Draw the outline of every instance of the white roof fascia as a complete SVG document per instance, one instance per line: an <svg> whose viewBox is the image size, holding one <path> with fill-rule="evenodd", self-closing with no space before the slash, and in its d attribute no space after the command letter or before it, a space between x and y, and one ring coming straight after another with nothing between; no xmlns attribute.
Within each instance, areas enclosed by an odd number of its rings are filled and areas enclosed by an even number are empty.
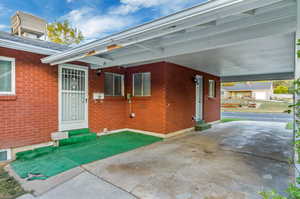
<svg viewBox="0 0 300 199"><path fill-rule="evenodd" d="M61 51L44 48L27 44L22 43L8 40L0 39L0 46L3 47L18 50L30 52L38 54L47 55L51 55L56 54L61 52Z"/></svg>

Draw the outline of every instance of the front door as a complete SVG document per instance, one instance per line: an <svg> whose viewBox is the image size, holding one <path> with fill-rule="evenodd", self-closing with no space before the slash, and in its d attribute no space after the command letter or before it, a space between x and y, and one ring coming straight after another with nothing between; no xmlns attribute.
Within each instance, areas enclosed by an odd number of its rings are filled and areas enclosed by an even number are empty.
<svg viewBox="0 0 300 199"><path fill-rule="evenodd" d="M203 118L203 77L199 75L196 75L195 79L196 95L195 103L196 103L195 117L196 121L202 120Z"/></svg>
<svg viewBox="0 0 300 199"><path fill-rule="evenodd" d="M59 65L59 130L61 131L84 128L88 128L88 69L85 67L75 65L65 64L63 65Z"/></svg>

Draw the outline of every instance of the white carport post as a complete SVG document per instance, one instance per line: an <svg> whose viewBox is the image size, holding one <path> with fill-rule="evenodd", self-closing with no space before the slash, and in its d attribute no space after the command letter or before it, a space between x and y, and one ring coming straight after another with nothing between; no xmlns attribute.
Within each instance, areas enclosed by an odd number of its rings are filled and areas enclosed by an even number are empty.
<svg viewBox="0 0 300 199"><path fill-rule="evenodd" d="M298 50L300 50L299 46L297 45L298 43L298 39L300 39L300 0L296 0L297 4L297 22L296 26L295 43L295 79L296 79L300 78L300 60L298 57ZM300 176L300 164L297 163L299 159L298 154L299 153L295 152L295 163L296 169L295 174L296 178ZM300 96L298 95L296 96L295 97L295 102L300 99ZM294 131L298 130L296 127L296 126L295 122L294 122ZM294 121L295 121L296 121L296 117L295 112L294 110ZM296 136L295 135L295 139L298 139L300 138L296 138Z"/></svg>

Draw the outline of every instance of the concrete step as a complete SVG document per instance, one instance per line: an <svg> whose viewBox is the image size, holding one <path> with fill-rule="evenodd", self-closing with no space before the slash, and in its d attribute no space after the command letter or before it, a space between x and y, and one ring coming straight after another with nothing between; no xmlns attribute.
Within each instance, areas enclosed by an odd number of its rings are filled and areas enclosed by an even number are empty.
<svg viewBox="0 0 300 199"><path fill-rule="evenodd" d="M83 134L73 135L73 136L66 139L59 140L59 146L61 146L73 144L79 143L86 142L94 140L98 139L97 138L97 134L95 133L85 133Z"/></svg>
<svg viewBox="0 0 300 199"><path fill-rule="evenodd" d="M198 125L205 124L205 120L198 120L197 122L196 120L196 125Z"/></svg>
<svg viewBox="0 0 300 199"><path fill-rule="evenodd" d="M210 129L212 125L211 124L203 123L205 124L196 125L195 128L196 131L202 131L208 129Z"/></svg>
<svg viewBox="0 0 300 199"><path fill-rule="evenodd" d="M69 137L75 136L79 135L86 134L90 133L90 129L88 128L83 128L85 129L81 129L69 130L68 133Z"/></svg>

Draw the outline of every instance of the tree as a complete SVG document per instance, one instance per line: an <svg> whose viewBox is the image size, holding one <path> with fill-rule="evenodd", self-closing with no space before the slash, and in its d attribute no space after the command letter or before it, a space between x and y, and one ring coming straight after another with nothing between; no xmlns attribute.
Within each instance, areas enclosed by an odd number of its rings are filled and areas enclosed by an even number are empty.
<svg viewBox="0 0 300 199"><path fill-rule="evenodd" d="M297 51L298 58L300 58L300 50ZM297 45L300 45L300 39L298 39Z"/></svg>
<svg viewBox="0 0 300 199"><path fill-rule="evenodd" d="M274 93L277 94L288 94L289 92L289 88L285 86L280 85L278 86L274 89Z"/></svg>
<svg viewBox="0 0 300 199"><path fill-rule="evenodd" d="M79 44L84 38L81 31L79 29L71 27L70 22L67 20L66 20L62 22L54 22L48 25L47 28L48 36L49 40L56 43L69 45L72 44Z"/></svg>

